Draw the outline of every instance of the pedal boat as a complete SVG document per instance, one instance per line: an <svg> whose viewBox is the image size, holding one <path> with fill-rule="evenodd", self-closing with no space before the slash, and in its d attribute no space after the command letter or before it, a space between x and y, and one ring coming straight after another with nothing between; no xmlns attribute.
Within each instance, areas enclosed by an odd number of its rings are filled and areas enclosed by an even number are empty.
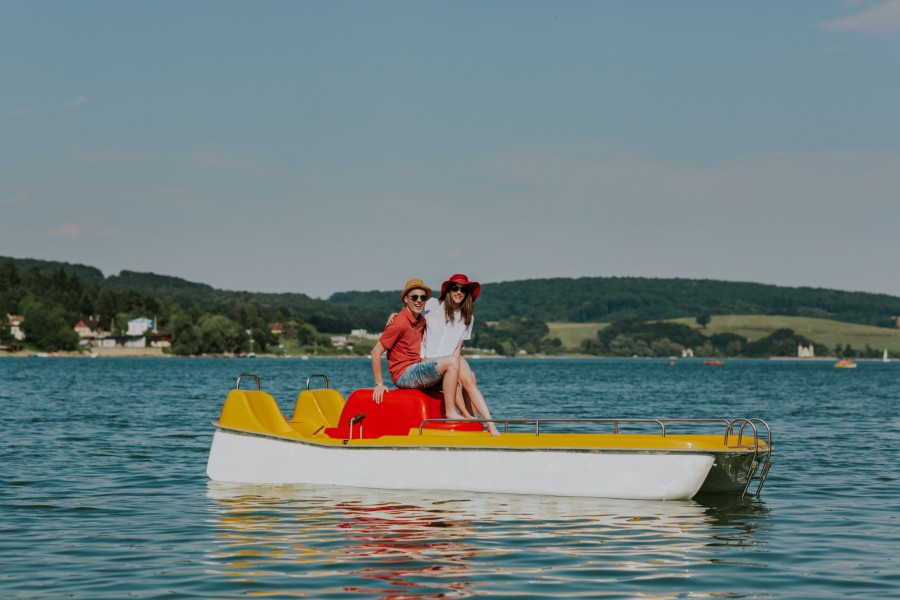
<svg viewBox="0 0 900 600"><path fill-rule="evenodd" d="M754 480L758 497L771 464L772 445L770 428L761 419L495 419L503 434L491 437L480 420L457 421L442 418L442 394L413 390L390 390L379 405L372 400L372 389L357 389L345 400L323 375L312 375L297 398L291 420L287 419L272 396L260 389L258 376L242 374L226 400L215 429L206 471L213 481L259 484L306 484L388 489L437 490L654 500L688 499L699 493L747 494ZM612 430L601 433L558 432L561 427ZM686 426L703 429L716 428L719 433L675 433ZM257 390L240 389L242 378L255 378ZM310 380L321 377L326 387L310 390Z"/></svg>
<svg viewBox="0 0 900 600"><path fill-rule="evenodd" d="M850 359L839 359L834 365L835 368L857 368L857 363Z"/></svg>

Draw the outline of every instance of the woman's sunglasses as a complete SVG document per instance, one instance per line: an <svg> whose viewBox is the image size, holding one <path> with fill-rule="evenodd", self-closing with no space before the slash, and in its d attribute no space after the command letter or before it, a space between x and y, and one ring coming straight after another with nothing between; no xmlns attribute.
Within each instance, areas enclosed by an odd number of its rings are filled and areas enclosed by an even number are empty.
<svg viewBox="0 0 900 600"><path fill-rule="evenodd" d="M427 296L423 294L424 295L417 295L411 294L407 296L412 302L423 302L427 300Z"/></svg>
<svg viewBox="0 0 900 600"><path fill-rule="evenodd" d="M451 292L458 292L462 291L463 293L467 293L470 291L469 290L468 286L460 286L456 284L452 284L449 288Z"/></svg>

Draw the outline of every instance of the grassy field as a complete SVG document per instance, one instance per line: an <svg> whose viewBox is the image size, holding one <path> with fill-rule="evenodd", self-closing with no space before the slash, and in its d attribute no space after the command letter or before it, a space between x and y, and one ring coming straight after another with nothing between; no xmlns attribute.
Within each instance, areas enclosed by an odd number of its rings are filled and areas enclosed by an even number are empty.
<svg viewBox="0 0 900 600"><path fill-rule="evenodd" d="M565 349L572 351L578 349L583 339L596 339L597 331L609 325L606 323L547 323L550 333L550 337L558 337L561 341Z"/></svg>
<svg viewBox="0 0 900 600"><path fill-rule="evenodd" d="M863 349L867 345L880 350L887 349L894 356L900 355L900 328L884 328L815 318L783 316L745 315L713 316L705 329L700 330L707 336L717 333L732 332L743 336L752 341L763 337L780 328L787 328L816 342L833 348L839 343L845 346L849 343L856 349ZM693 317L671 320L699 329Z"/></svg>
<svg viewBox="0 0 900 600"><path fill-rule="evenodd" d="M892 357L900 357L900 328L884 328L806 317L751 315L725 315L712 317L706 328L701 330L707 336L717 333L732 332L743 336L751 341L764 337L777 329L788 328L799 334L833 349L839 343L845 346L849 343L856 349L863 349L867 345L880 350L887 348ZM548 323L551 336L560 338L567 350L576 350L582 340L595 337L598 330L602 329L607 324L599 323ZM669 321L684 324L696 329L700 329L694 318L682 318Z"/></svg>

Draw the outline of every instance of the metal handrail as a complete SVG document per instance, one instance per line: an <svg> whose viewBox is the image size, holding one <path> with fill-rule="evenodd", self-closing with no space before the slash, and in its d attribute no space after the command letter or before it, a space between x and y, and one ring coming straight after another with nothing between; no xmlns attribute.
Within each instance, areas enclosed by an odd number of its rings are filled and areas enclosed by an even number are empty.
<svg viewBox="0 0 900 600"><path fill-rule="evenodd" d="M745 420L747 424L751 425L756 433L755 423L759 423L766 431L767 436L766 441L767 447L765 452L759 453L758 440L754 457L754 462L748 475L748 479L742 494L742 499L746 494L754 478L759 478L759 483L755 493L755 497L759 498L772 462L773 447L771 429L767 423L761 419L757 418L751 418ZM756 473L761 465L762 469L757 477ZM760 453L762 455L760 463Z"/></svg>
<svg viewBox="0 0 900 600"><path fill-rule="evenodd" d="M235 389L240 389L241 382L242 378L246 377L255 379L257 387L257 391L261 390L260 384L260 380L258 376L250 374L242 374L238 376Z"/></svg>
<svg viewBox="0 0 900 600"><path fill-rule="evenodd" d="M513 418L511 419L466 419L465 422L500 423L504 424L504 432L508 433L510 423L533 423L535 427L535 435L540 436L541 423L613 423L613 434L619 434L619 423L654 423L659 426L661 437L666 437L667 433L666 423L670 425L684 423L720 423L729 428L735 422L724 419L673 419L669 418L653 419L631 418L551 418L535 419ZM419 432L421 436L426 424L433 422L461 422L457 419L429 418L420 423ZM728 429L726 429L726 443L728 438ZM746 419L738 419L738 420L749 421Z"/></svg>
<svg viewBox="0 0 900 600"><path fill-rule="evenodd" d="M740 424L737 434L737 448L742 446L745 428L749 427L752 431L753 439L752 448L753 456L741 497L745 498L754 479L758 479L759 483L754 495L759 498L772 462L771 458L773 449L771 429L766 422L758 418L739 418L730 421L726 419L676 419L600 418L582 419L578 418L540 419L468 419L463 422L504 423L504 433L508 433L510 423L533 423L535 427L535 436L540 436L541 423L612 423L614 434L619 435L619 423L655 423L660 427L660 437L667 437L667 425L686 423L717 423L725 425L724 444L728 446L729 438L735 434L735 428ZM419 435L422 435L426 424L434 422L460 422L459 420L434 418L423 420L419 427ZM766 447L761 451L758 424L766 431Z"/></svg>
<svg viewBox="0 0 900 600"><path fill-rule="evenodd" d="M314 378L323 378L325 385L325 389L329 389L329 384L327 376L323 374L312 374L307 378L306 385L306 390L310 392L310 381Z"/></svg>

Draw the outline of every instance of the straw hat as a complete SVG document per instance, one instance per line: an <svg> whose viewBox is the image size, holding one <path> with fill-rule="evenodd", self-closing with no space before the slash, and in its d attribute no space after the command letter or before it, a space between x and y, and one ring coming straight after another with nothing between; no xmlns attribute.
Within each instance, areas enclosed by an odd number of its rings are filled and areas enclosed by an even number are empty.
<svg viewBox="0 0 900 600"><path fill-rule="evenodd" d="M424 283L421 279L417 278L408 280L400 296L401 301L404 301L409 292L414 289L423 289L426 293L426 295L429 299L432 295L432 289L426 285Z"/></svg>

